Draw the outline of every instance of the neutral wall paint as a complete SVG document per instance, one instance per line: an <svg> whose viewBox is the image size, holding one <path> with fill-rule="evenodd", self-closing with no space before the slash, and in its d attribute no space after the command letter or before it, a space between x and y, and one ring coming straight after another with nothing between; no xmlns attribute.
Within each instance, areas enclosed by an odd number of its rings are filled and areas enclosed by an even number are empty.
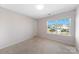
<svg viewBox="0 0 79 59"><path fill-rule="evenodd" d="M38 23L38 36L41 37L50 39L54 40L67 44L71 45L75 45L75 14L76 10L71 10L73 11L70 11L59 14L48 17L47 18L39 19L37 23ZM72 22L71 25L71 35L73 36L65 36L53 34L48 34L47 31L47 21L50 20L54 20L66 18L66 17L69 18L73 19L70 21Z"/></svg>
<svg viewBox="0 0 79 59"><path fill-rule="evenodd" d="M78 52L79 50L79 8L78 6L76 13L76 26L75 24L76 30L75 32L76 36L75 34L76 40L76 45Z"/></svg>
<svg viewBox="0 0 79 59"><path fill-rule="evenodd" d="M20 42L31 38L36 35L36 25L37 23L35 22L37 21L30 18L19 14L3 8L0 8L0 49L3 48L5 48L6 47Z"/></svg>

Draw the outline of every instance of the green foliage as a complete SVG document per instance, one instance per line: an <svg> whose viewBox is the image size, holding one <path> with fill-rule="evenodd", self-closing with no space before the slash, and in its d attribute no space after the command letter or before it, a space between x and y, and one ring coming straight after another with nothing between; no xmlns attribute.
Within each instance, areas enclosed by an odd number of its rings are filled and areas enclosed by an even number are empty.
<svg viewBox="0 0 79 59"><path fill-rule="evenodd" d="M61 32L69 32L69 30L67 29L62 29Z"/></svg>
<svg viewBox="0 0 79 59"><path fill-rule="evenodd" d="M53 29L48 30L51 32L55 32L57 30Z"/></svg>

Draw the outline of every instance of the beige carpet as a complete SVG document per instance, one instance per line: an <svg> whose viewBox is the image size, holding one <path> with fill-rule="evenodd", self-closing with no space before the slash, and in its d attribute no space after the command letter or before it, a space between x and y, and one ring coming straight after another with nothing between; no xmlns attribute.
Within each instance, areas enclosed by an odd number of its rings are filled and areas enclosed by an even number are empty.
<svg viewBox="0 0 79 59"><path fill-rule="evenodd" d="M76 50L75 47L66 45L52 40L41 38L35 37L35 38L28 40L25 41L15 45L5 48L0 50L0 54L1 53L9 54L8 53L14 54L12 53L17 54L40 54L38 53L42 54L46 54L59 53L69 53L67 54L71 53L75 53Z"/></svg>

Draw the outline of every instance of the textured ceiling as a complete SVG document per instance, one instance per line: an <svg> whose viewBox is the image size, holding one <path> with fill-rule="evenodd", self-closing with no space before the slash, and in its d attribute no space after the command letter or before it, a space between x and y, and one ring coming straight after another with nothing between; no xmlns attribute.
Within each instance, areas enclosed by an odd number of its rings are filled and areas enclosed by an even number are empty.
<svg viewBox="0 0 79 59"><path fill-rule="evenodd" d="M23 14L30 17L37 19L47 17L50 15L53 15L59 13L68 11L74 9L79 5L75 4L44 4L44 9L42 10L37 10L36 8L36 4L4 4L0 5L0 7L1 7L14 11L18 13Z"/></svg>

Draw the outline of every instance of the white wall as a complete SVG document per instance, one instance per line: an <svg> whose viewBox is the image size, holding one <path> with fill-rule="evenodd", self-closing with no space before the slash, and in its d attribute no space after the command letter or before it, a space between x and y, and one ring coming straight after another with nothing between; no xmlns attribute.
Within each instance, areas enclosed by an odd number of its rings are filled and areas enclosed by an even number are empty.
<svg viewBox="0 0 79 59"><path fill-rule="evenodd" d="M79 49L79 6L76 11L76 27L75 25L76 29L76 30L75 34L77 35L75 35L76 37L76 46L78 51Z"/></svg>
<svg viewBox="0 0 79 59"><path fill-rule="evenodd" d="M36 20L34 20L28 17L20 15L20 14L7 10L3 8L0 8L0 49L6 47L20 42L31 38L36 35L36 24L37 26Z"/></svg>
<svg viewBox="0 0 79 59"><path fill-rule="evenodd" d="M52 39L50 40L55 40L63 43L71 45L75 45L75 18L76 10L71 10L73 11L63 12L63 13L52 16L46 18L40 19L39 19L37 23L38 23L38 36L45 38ZM47 31L47 22L48 20L52 20L63 19L64 18L71 18L71 35L73 36L65 36L52 34L48 34Z"/></svg>

